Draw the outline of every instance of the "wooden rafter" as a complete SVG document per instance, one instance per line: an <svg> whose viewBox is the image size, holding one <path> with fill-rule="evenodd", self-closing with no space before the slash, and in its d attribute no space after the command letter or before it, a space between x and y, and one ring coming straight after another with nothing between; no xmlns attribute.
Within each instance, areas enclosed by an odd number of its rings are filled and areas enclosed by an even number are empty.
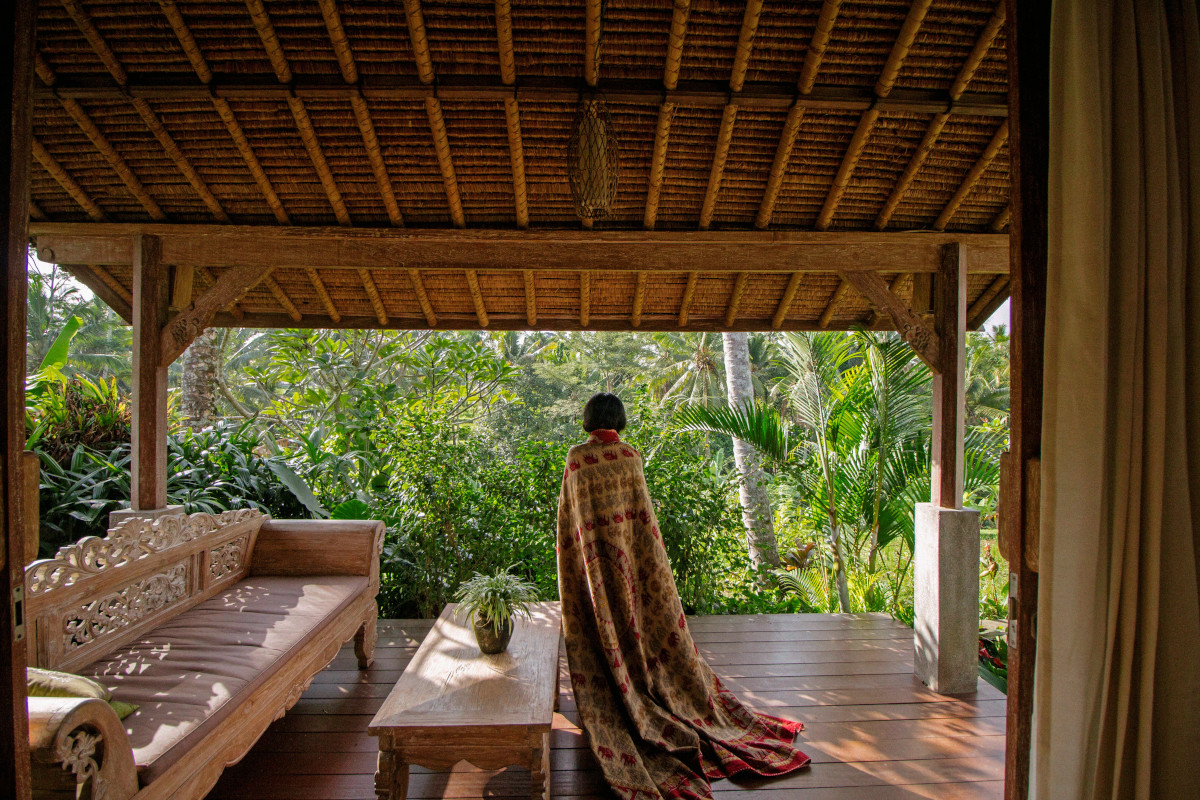
<svg viewBox="0 0 1200 800"><path fill-rule="evenodd" d="M580 277L580 311L579 318L581 328L587 328L590 316L590 273L583 271L579 273Z"/></svg>
<svg viewBox="0 0 1200 800"><path fill-rule="evenodd" d="M675 89L679 78L684 42L691 0L674 0L672 20L668 38L667 55L664 70L664 85L666 89L671 90Z"/></svg>
<svg viewBox="0 0 1200 800"><path fill-rule="evenodd" d="M201 81L206 84L212 81L213 75L207 63L174 0L159 0L159 4L164 14L167 18L181 46Z"/></svg>
<svg viewBox="0 0 1200 800"><path fill-rule="evenodd" d="M523 270L523 280L526 314L526 320L531 327L536 326L537 322L537 305L535 275L534 270Z"/></svg>
<svg viewBox="0 0 1200 800"><path fill-rule="evenodd" d="M602 28L602 0L585 0L585 31L584 54L584 79L588 86L595 87L599 79L599 50Z"/></svg>
<svg viewBox="0 0 1200 800"><path fill-rule="evenodd" d="M65 170L48 152L38 139L32 138L32 152L35 158L58 184L62 187L90 218L96 221L102 221L106 219L106 215L92 199Z"/></svg>
<svg viewBox="0 0 1200 800"><path fill-rule="evenodd" d="M87 13L76 0L61 0L62 5L67 14L76 25L104 66L120 85L124 85L128 81L126 72L113 52L95 27Z"/></svg>
<svg viewBox="0 0 1200 800"><path fill-rule="evenodd" d="M850 286L849 282L843 278L838 285L818 320L818 324L819 328L824 329L828 327L836 311L838 306L849 290Z"/></svg>
<svg viewBox="0 0 1200 800"><path fill-rule="evenodd" d="M403 4L410 36L410 41L420 81L425 84L433 84L435 77L435 72L429 48L420 0L404 0Z"/></svg>
<svg viewBox="0 0 1200 800"><path fill-rule="evenodd" d="M842 272L843 280L851 284L872 302L876 307L890 315L902 337L913 349L917 356L935 372L941 372L941 363L939 339L935 331L909 308L889 287L888 283L876 272L859 271L853 272Z"/></svg>
<svg viewBox="0 0 1200 800"><path fill-rule="evenodd" d="M430 327L437 326L437 317L435 313L418 269L408 269L408 274L413 290L416 295L421 309Z"/></svg>
<svg viewBox="0 0 1200 800"><path fill-rule="evenodd" d="M380 294L369 270L364 268L359 268L357 271L373 310L380 325L388 325L388 316Z"/></svg>
<svg viewBox="0 0 1200 800"><path fill-rule="evenodd" d="M730 81L730 89L738 93L742 90L763 5L763 0L747 0L734 58Z"/></svg>
<svg viewBox="0 0 1200 800"><path fill-rule="evenodd" d="M682 328L687 326L691 306L693 302L698 282L698 272L692 270L688 275L687 283L685 289L682 299L678 315L678 326Z"/></svg>
<svg viewBox="0 0 1200 800"><path fill-rule="evenodd" d="M938 137L949 119L950 113L943 111L934 114L921 141L881 210L875 222L876 229L884 229L924 163L934 148ZM963 96L966 88L994 42L1006 19L1006 0L999 0L992 16L979 36L971 53L965 61L949 90L951 104L957 103Z"/></svg>
<svg viewBox="0 0 1200 800"><path fill-rule="evenodd" d="M303 316L282 287L273 276L268 275L263 281L276 300L284 309L287 314L293 321L300 322Z"/></svg>
<svg viewBox="0 0 1200 800"><path fill-rule="evenodd" d="M821 62L831 37L833 28L841 5L841 0L825 0L823 5L803 63L798 83L801 94L809 94L814 88Z"/></svg>
<svg viewBox="0 0 1200 800"><path fill-rule="evenodd" d="M330 318L337 322L341 322L341 316L326 287L318 272L315 268L308 268L305 271L314 290Z"/></svg>
<svg viewBox="0 0 1200 800"><path fill-rule="evenodd" d="M67 271L113 309L126 323L132 323L132 293L103 267L79 265L64 265Z"/></svg>
<svg viewBox="0 0 1200 800"><path fill-rule="evenodd" d="M670 129L675 110L675 104L668 102L660 105L652 154L643 224L646 229L653 229L656 222L666 158Z"/></svg>
<svg viewBox="0 0 1200 800"><path fill-rule="evenodd" d="M992 231L997 232L1003 231L1010 223L1012 212L1012 208L1010 204L1004 208L992 221L989 226Z"/></svg>
<svg viewBox="0 0 1200 800"><path fill-rule="evenodd" d="M186 308L191 304L193 296L195 267L187 265L182 265L174 268L171 292L170 308L177 311Z"/></svg>
<svg viewBox="0 0 1200 800"><path fill-rule="evenodd" d="M528 228L529 220L523 144L518 100L514 97L504 99L506 123L513 181L514 207L518 228ZM516 81L515 54L513 40L510 0L496 0L495 9L498 49L502 83L512 86Z"/></svg>
<svg viewBox="0 0 1200 800"><path fill-rule="evenodd" d="M465 273L469 291L472 300L479 325L485 329L489 323L488 315L486 310L483 296L475 270L466 270Z"/></svg>
<svg viewBox="0 0 1200 800"><path fill-rule="evenodd" d="M227 307L268 276L269 270L252 267L236 267L225 270L217 280L205 293L193 300L166 323L161 332L159 363L165 368L176 360L199 334L210 324L217 312Z"/></svg>
<svg viewBox="0 0 1200 800"><path fill-rule="evenodd" d="M1010 287L1010 277L1006 275L1000 275L994 279L971 305L967 311L967 327L971 329L978 328L994 311L1004 299L1003 293Z"/></svg>
<svg viewBox="0 0 1200 800"><path fill-rule="evenodd" d="M153 220L161 221L166 219L166 215L125 161L110 144L76 100L61 98L63 107L116 173Z"/></svg>
<svg viewBox="0 0 1200 800"><path fill-rule="evenodd" d="M636 275L636 282L631 320L631 325L635 328L640 327L642 321L642 317L647 286L647 273L643 271L639 271Z"/></svg>
<svg viewBox="0 0 1200 800"><path fill-rule="evenodd" d="M46 220L47 216L37 203L30 199L29 204L29 210L30 218L34 220Z"/></svg>
<svg viewBox="0 0 1200 800"><path fill-rule="evenodd" d="M727 306L724 318L724 325L727 329L732 327L736 318L748 284L749 272L739 272L736 277Z"/></svg>
<svg viewBox="0 0 1200 800"><path fill-rule="evenodd" d="M803 278L803 274L798 272L792 274L779 303L772 319L771 325L773 329L779 330L782 326L793 302Z"/></svg>
<svg viewBox="0 0 1200 800"><path fill-rule="evenodd" d="M1008 120L1005 120L998 128L979 159L971 168L932 226L934 230L940 231L944 230L961 204L969 194L1007 141L1009 130Z"/></svg>
<svg viewBox="0 0 1200 800"><path fill-rule="evenodd" d="M863 113L828 192L816 224L817 230L824 230L829 227L864 148L880 115L878 108L871 108ZM876 84L876 97L885 98L889 95L933 0L914 0Z"/></svg>

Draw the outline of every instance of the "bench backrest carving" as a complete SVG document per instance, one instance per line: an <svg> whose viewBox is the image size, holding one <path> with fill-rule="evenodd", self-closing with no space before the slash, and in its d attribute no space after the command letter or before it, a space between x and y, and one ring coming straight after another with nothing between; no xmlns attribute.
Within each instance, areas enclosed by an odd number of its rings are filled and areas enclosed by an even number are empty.
<svg viewBox="0 0 1200 800"><path fill-rule="evenodd" d="M246 575L257 535L267 516L256 510L243 509L220 513L165 516L152 520L132 518L111 529L104 538L88 537L60 549L54 558L36 561L27 566L25 576L29 622L31 663L50 669L77 670L128 643L147 630L206 599Z"/></svg>

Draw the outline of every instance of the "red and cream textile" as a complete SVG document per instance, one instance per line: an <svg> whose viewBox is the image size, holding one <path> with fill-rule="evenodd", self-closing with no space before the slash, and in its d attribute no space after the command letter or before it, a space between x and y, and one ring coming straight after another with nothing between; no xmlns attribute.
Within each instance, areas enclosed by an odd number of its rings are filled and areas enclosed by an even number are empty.
<svg viewBox="0 0 1200 800"><path fill-rule="evenodd" d="M569 450L560 497L557 542L559 585L570 674L579 713L593 751L611 788L624 800L664 798L712 798L709 781L747 770L760 775L780 775L808 765L810 758L791 745L803 724L751 712L725 687L699 655L686 622L646 486L640 454L611 431L597 431L590 440Z"/></svg>

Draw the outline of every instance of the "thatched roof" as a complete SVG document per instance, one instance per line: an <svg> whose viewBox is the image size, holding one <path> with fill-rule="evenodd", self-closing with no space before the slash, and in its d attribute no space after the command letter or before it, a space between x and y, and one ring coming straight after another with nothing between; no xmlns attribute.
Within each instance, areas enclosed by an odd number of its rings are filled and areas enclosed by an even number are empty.
<svg viewBox="0 0 1200 800"><path fill-rule="evenodd" d="M891 321L839 278L838 269L877 268L907 300L939 262L938 245L961 240L973 254L968 298L977 322L1007 296L1007 242L1008 169L1004 3L993 0L890 2L745 2L612 0L603 6L591 0L418 0L366 2L44 0L39 6L33 190L35 233L66 264L69 238L126 236L136 230L116 223L157 223L168 263L198 267L193 290L202 291L253 242L253 232L329 242L347 228L390 247L388 259L262 255L273 272L217 319L218 324L477 326L626 327L838 327ZM593 86L605 96L620 138L619 190L611 216L583 229L569 196L565 153L576 103ZM79 273L118 300L132 291L129 263L95 255ZM184 239L218 233L229 249L200 256Z"/></svg>

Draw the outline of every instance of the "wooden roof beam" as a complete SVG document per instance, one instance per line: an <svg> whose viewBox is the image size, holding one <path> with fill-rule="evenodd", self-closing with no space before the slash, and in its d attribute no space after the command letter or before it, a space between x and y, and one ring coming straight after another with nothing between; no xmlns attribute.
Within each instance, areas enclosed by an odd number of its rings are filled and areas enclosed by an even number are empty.
<svg viewBox="0 0 1200 800"><path fill-rule="evenodd" d="M818 320L818 327L822 329L827 329L839 305L849 290L850 286L849 282L843 277L840 281L833 294L821 314Z"/></svg>
<svg viewBox="0 0 1200 800"><path fill-rule="evenodd" d="M934 148L937 139L950 117L950 113L942 111L934 114L919 145L893 189L875 221L876 229L881 230L885 228L927 158ZM984 28L950 88L949 93L952 106L960 99L995 40L1006 19L1006 0L999 0L992 16Z"/></svg>
<svg viewBox="0 0 1200 800"><path fill-rule="evenodd" d="M771 322L771 327L776 330L780 330L785 321L803 278L802 273L797 272L792 274L779 303Z"/></svg>
<svg viewBox="0 0 1200 800"><path fill-rule="evenodd" d="M994 232L1001 232L1009 225L1012 213L1012 206L1008 205L990 223L989 228Z"/></svg>
<svg viewBox="0 0 1200 800"><path fill-rule="evenodd" d="M68 272L87 287L98 297L117 313L128 324L132 324L132 293L102 267L86 265L63 265Z"/></svg>
<svg viewBox="0 0 1200 800"><path fill-rule="evenodd" d="M890 282L888 288L893 294L898 295L902 284L910 276L906 273L899 273L894 276ZM874 329L882 320L885 315L876 307L872 312L866 324L867 329Z"/></svg>
<svg viewBox="0 0 1200 800"><path fill-rule="evenodd" d="M517 227L528 228L529 219L523 143L517 97L505 97L504 104L513 183L514 205ZM513 40L510 0L495 0L495 10L498 48L502 82L506 85L513 85L516 81L515 54Z"/></svg>
<svg viewBox="0 0 1200 800"><path fill-rule="evenodd" d="M736 277L727 306L724 318L724 327L731 329L735 321L748 284L749 272L739 272Z"/></svg>
<svg viewBox="0 0 1200 800"><path fill-rule="evenodd" d="M756 228L765 229L770 225L779 191L789 163L791 154L804 114L804 107L798 99L791 107L783 127L755 223ZM809 94L815 86L816 77L833 29L842 0L825 0L822 8L802 66L798 85L801 96Z"/></svg>
<svg viewBox="0 0 1200 800"><path fill-rule="evenodd" d="M90 218L96 221L102 221L106 220L106 215L92 199L49 153L35 136L32 140L32 152L35 158L58 184L62 187Z"/></svg>
<svg viewBox="0 0 1200 800"><path fill-rule="evenodd" d="M241 296L267 277L269 270L252 267L235 267L224 271L214 284L203 294L190 302L188 306L177 313L163 328L161 334L159 362L165 368L175 361L204 329L208 327L217 312L235 303Z"/></svg>
<svg viewBox="0 0 1200 800"><path fill-rule="evenodd" d="M264 278L263 283L272 294L280 305L294 322L300 322L303 316L282 287L273 276L269 275Z"/></svg>
<svg viewBox="0 0 1200 800"><path fill-rule="evenodd" d="M602 31L602 0L585 0L585 31L584 54L584 79L589 87L595 87L599 79L599 49Z"/></svg>
<svg viewBox="0 0 1200 800"><path fill-rule="evenodd" d="M411 285L417 297L419 305L424 315L429 326L433 327L437 325L437 317L434 311L425 287L419 269L407 269Z"/></svg>
<svg viewBox="0 0 1200 800"><path fill-rule="evenodd" d="M536 326L537 322L537 307L535 274L533 270L523 270L523 280L526 314L526 319L530 327Z"/></svg>
<svg viewBox="0 0 1200 800"><path fill-rule="evenodd" d="M647 273L643 271L638 271L636 275L636 282L631 320L632 327L637 328L641 326L646 291L647 287Z"/></svg>
<svg viewBox="0 0 1200 800"><path fill-rule="evenodd" d="M816 225L817 230L826 230L829 226L860 157L880 115L879 109L873 107L862 114L818 217ZM912 4L883 69L876 83L875 92L877 97L886 98L894 86L899 73L933 0L913 0Z"/></svg>
<svg viewBox="0 0 1200 800"><path fill-rule="evenodd" d="M995 311L1007 298L1006 293L1011 284L1010 276L1001 275L996 277L971 305L967 312L967 328L972 329L978 329Z"/></svg>
<svg viewBox="0 0 1200 800"><path fill-rule="evenodd" d="M579 319L581 328L587 328L590 317L590 273L586 271L580 271L580 310Z"/></svg>
<svg viewBox="0 0 1200 800"><path fill-rule="evenodd" d="M244 313L236 300L227 305L224 310L237 320L243 319ZM204 277L210 286L216 285L217 279L214 274L207 267L196 267L196 271Z"/></svg>
<svg viewBox="0 0 1200 800"><path fill-rule="evenodd" d="M469 292L472 300L479 325L484 329L488 326L489 320L477 275L476 270L465 270Z"/></svg>
<svg viewBox="0 0 1200 800"><path fill-rule="evenodd" d="M61 98L63 107L116 173L151 218L156 221L166 220L166 215L125 161L111 145L76 100Z"/></svg>
<svg viewBox="0 0 1200 800"><path fill-rule="evenodd" d="M341 316L326 287L318 272L315 268L308 268L305 271L321 303L330 318L337 322L341 322Z"/></svg>
<svg viewBox="0 0 1200 800"><path fill-rule="evenodd" d="M687 282L678 314L678 326L682 328L687 327L691 306L693 302L698 282L698 272L692 271L688 273Z"/></svg>
<svg viewBox="0 0 1200 800"><path fill-rule="evenodd" d="M206 84L212 82L213 74L174 0L158 0L160 6L188 58L201 81Z"/></svg>
<svg viewBox="0 0 1200 800"><path fill-rule="evenodd" d="M959 207L969 194L1007 141L1009 130L1008 120L1005 120L998 128L978 161L973 165L952 197L933 224L933 229L937 231L943 231L953 217Z"/></svg>
<svg viewBox="0 0 1200 800"><path fill-rule="evenodd" d="M893 293L888 284L877 272L858 271L854 272L842 272L842 279L854 286L878 308L891 316L903 339L911 346L918 357L936 373L942 371L939 339L932 327L912 311L903 300Z"/></svg>
<svg viewBox="0 0 1200 800"><path fill-rule="evenodd" d="M45 213L36 202L31 199L29 201L29 214L31 219L36 220L44 220L48 219Z"/></svg>
<svg viewBox="0 0 1200 800"><path fill-rule="evenodd" d="M388 323L388 316L380 294L369 270L364 268L357 269L359 276L377 319L380 324L386 326Z"/></svg>
<svg viewBox="0 0 1200 800"><path fill-rule="evenodd" d="M646 229L653 229L656 223L670 130L676 106L672 101L665 101L660 106L652 154L651 169L648 181L647 196L643 224ZM674 90L678 83L687 21L690 10L690 0L674 0L674 8L668 40L668 50L664 72L663 84L666 91Z"/></svg>

